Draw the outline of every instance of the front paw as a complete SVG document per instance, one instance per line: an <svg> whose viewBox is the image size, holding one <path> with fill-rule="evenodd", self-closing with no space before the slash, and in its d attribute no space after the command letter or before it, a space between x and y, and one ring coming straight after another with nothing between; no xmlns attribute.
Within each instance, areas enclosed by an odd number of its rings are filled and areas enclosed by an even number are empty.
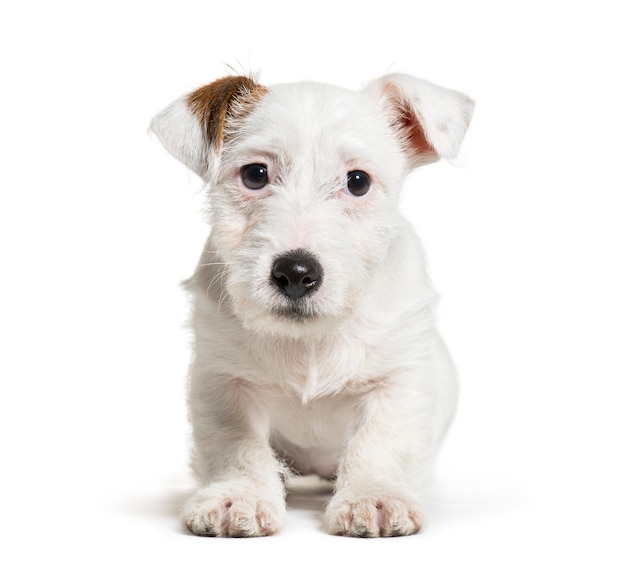
<svg viewBox="0 0 626 577"><path fill-rule="evenodd" d="M239 488L229 491L227 487L221 486L209 486L200 490L189 500L183 514L183 520L188 530L195 535L204 536L229 537L252 537L272 535L279 531L283 524L285 513L285 502L283 496L275 497L268 495L257 494L255 490L243 491Z"/></svg>
<svg viewBox="0 0 626 577"><path fill-rule="evenodd" d="M390 496L382 496L378 497L341 495L339 492L329 503L324 514L324 522L327 530L330 534L357 537L384 537L410 535L419 532L422 526L422 515L418 507L409 499Z"/></svg>

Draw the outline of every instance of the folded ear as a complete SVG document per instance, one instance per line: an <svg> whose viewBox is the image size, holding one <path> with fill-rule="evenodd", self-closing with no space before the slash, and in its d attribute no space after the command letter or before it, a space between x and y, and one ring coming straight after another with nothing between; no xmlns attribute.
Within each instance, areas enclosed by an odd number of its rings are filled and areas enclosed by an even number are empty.
<svg viewBox="0 0 626 577"><path fill-rule="evenodd" d="M167 151L195 172L206 181L216 164L229 121L247 114L255 102L266 92L265 88L247 76L229 76L217 80L196 90L191 93L176 100L152 120L150 128L157 136Z"/></svg>
<svg viewBox="0 0 626 577"><path fill-rule="evenodd" d="M440 158L453 158L457 155L471 118L474 107L473 101L461 93L434 85L428 82L408 75L395 73L379 78L371 82L365 89L381 102L392 126L399 134L411 168L436 161Z"/></svg>

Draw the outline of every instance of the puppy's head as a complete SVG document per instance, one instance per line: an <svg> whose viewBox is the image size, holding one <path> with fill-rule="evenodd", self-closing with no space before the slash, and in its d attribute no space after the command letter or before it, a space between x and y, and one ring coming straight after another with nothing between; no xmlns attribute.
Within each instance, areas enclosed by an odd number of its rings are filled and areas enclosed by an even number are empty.
<svg viewBox="0 0 626 577"><path fill-rule="evenodd" d="M420 165L456 155L468 125L474 105L466 96L405 75L393 74L373 81L362 91L351 91L323 84L301 83L265 87L245 76L224 77L175 101L153 120L151 127L168 151L198 174L208 185L212 219L211 241L204 280L206 287L218 278L222 293L218 297L251 329L298 336L350 318L371 283L369 279L381 269L399 232L397 205L402 182L410 170Z"/></svg>

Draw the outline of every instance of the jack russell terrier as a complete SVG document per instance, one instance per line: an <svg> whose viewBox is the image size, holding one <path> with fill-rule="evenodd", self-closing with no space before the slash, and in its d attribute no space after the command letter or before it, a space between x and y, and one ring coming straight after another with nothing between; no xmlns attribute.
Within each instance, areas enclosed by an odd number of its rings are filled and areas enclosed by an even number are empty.
<svg viewBox="0 0 626 577"><path fill-rule="evenodd" d="M434 324L434 310L437 298L426 271L424 255L419 240L398 209L403 182L414 167L456 156L473 113L473 102L462 94L404 74L391 74L372 81L360 92L309 82L266 86L247 76L225 76L180 98L155 117L150 127L168 151L204 179L209 197L211 231L193 277L185 283L193 299L192 325L195 345L187 392L193 434L192 466L199 486L184 509L184 524L195 535L241 537L271 535L281 529L286 515L285 484L291 474L315 474L334 481L334 492L323 513L324 527L331 534L365 537L408 535L421 530L425 473L455 411L457 388L454 366Z"/></svg>

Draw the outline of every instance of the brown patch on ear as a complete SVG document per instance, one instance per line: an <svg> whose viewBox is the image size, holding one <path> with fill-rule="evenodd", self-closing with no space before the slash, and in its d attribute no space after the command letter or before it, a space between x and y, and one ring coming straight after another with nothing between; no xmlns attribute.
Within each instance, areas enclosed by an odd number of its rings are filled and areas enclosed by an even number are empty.
<svg viewBox="0 0 626 577"><path fill-rule="evenodd" d="M217 147L221 145L224 135L224 126L227 119L232 113L234 106L239 106L242 113L246 112L246 104L250 104L266 93L267 89L250 78L245 76L229 76L217 80L194 91L187 98L187 104L190 110L197 118L199 122L204 128L208 145Z"/></svg>
<svg viewBox="0 0 626 577"><path fill-rule="evenodd" d="M408 152L415 156L437 158L438 154L429 142L422 127L421 123L414 111L411 105L399 92L395 84L389 83L385 87L390 103L393 107L396 119L396 127L402 135L405 145L409 148Z"/></svg>

